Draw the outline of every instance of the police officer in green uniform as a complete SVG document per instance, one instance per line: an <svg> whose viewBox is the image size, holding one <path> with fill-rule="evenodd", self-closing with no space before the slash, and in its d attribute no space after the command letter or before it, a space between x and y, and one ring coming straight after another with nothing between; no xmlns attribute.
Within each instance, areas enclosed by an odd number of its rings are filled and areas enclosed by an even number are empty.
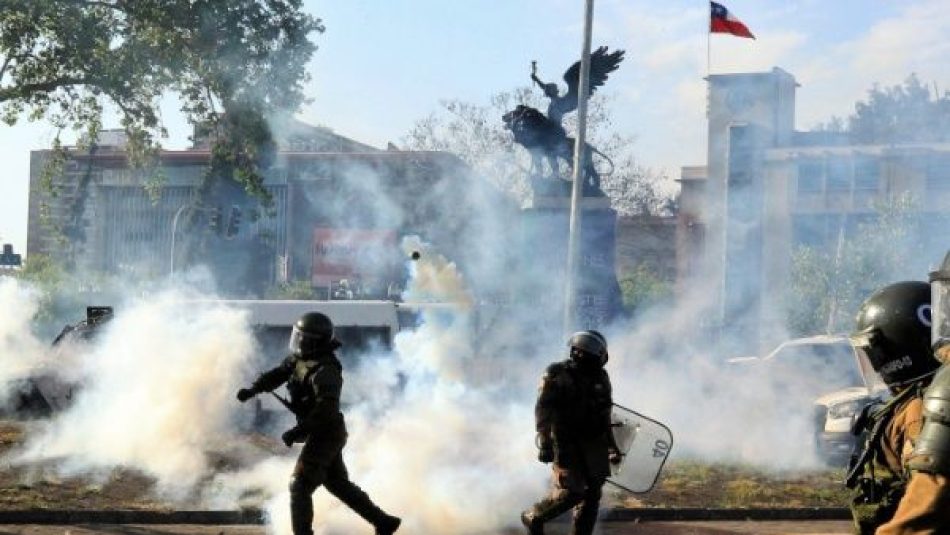
<svg viewBox="0 0 950 535"><path fill-rule="evenodd" d="M340 395L343 382L341 364L333 352L342 345L334 337L333 325L329 317L321 313L312 312L303 315L294 325L289 343L290 355L277 367L260 375L249 388L242 388L237 395L238 400L243 402L262 392L268 392L286 383L290 398L290 406L297 418L297 425L284 433L282 439L288 447L300 441L304 444L293 472L290 485L291 518L294 535L312 535L313 508L311 495L321 485L375 527L376 535L390 535L398 529L401 519L387 514L371 501L368 495L350 480L341 454L347 439L347 433L340 407Z"/></svg>
<svg viewBox="0 0 950 535"><path fill-rule="evenodd" d="M603 486L610 473L610 463L620 463L621 456L611 431L612 390L609 378L604 366L608 359L606 338L596 330L576 332L567 343L570 349L569 359L550 365L543 376L535 409L536 428L540 462L553 463L554 489L549 495L521 514L521 520L531 535L542 535L544 524L574 507L573 535L591 535L595 524Z"/></svg>
<svg viewBox="0 0 950 535"><path fill-rule="evenodd" d="M851 504L856 534L871 535L883 524L891 520L906 489L909 478L908 464L920 433L923 417L923 395L939 364L933 357L930 340L931 332L931 289L926 282L906 281L889 285L871 295L862 305L858 312L856 330L850 337L855 348L865 353L873 367L888 386L894 397L885 404L869 405L855 422L854 434L864 434L863 444L853 457L846 481L847 486L855 491Z"/></svg>

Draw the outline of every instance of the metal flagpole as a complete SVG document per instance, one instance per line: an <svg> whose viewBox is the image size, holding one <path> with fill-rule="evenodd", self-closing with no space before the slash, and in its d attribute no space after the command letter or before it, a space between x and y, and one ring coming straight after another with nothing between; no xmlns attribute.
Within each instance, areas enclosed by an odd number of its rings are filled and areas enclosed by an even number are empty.
<svg viewBox="0 0 950 535"><path fill-rule="evenodd" d="M711 44L712 22L712 10L711 3L707 2L708 16L705 30L707 35L707 79L710 74L711 70Z"/></svg>
<svg viewBox="0 0 950 535"><path fill-rule="evenodd" d="M705 30L707 35L707 70L705 79L707 83L706 114L708 120L709 117L711 92L710 89L711 61L711 50L712 16L711 4L709 4L709 17L708 17Z"/></svg>
<svg viewBox="0 0 950 535"><path fill-rule="evenodd" d="M594 0L586 0L581 65L579 80L578 108L576 140L574 150L574 161L570 212L566 293L564 316L564 331L567 336L574 330L576 319L577 290L579 259L579 239L581 220L579 205L583 193L582 182L586 179L584 175L586 138L587 104L589 92L590 57L593 10Z"/></svg>

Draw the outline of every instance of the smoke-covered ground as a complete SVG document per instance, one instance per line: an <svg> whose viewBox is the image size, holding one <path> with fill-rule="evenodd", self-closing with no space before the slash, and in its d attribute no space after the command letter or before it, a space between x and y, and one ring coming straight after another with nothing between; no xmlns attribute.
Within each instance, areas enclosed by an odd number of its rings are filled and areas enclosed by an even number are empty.
<svg viewBox="0 0 950 535"><path fill-rule="evenodd" d="M36 293L13 279L0 281L0 309L7 320L0 323L4 386L38 370L58 370L81 385L70 408L40 425L9 461L21 464L52 462L62 474L104 477L115 467L135 468L155 479L161 496L197 507L229 508L248 504L248 496L265 498L275 532L285 532L289 524L287 482L298 447L274 458L258 453L233 470L215 473L208 453L230 449L244 441L249 408L234 401L234 391L251 380L261 362L247 317L241 312L195 300L208 297L178 287L118 305L116 317L80 357L52 353L30 333L29 319L36 308ZM403 517L407 532L468 533L513 523L519 511L544 493L548 469L534 460L533 404L537 382L547 363L564 357L559 336L533 354L495 355L493 348L509 347L501 340L473 340L473 302L459 268L418 241L406 240L405 250L422 250L422 259L411 264L407 301L456 302L458 306L421 306L419 327L399 333L392 352L378 350L345 363L347 382L344 389L350 439L345 456L351 475L382 507ZM799 419L769 392L735 388L723 368L682 342L691 324L687 315L659 313L635 326L619 326L609 331L611 359L608 365L615 387L615 400L670 424L676 438L674 450L710 460L734 460L771 467L802 467L815 461L801 445L811 437L804 411ZM315 495L317 526L321 533L351 533L366 525L323 490Z"/></svg>

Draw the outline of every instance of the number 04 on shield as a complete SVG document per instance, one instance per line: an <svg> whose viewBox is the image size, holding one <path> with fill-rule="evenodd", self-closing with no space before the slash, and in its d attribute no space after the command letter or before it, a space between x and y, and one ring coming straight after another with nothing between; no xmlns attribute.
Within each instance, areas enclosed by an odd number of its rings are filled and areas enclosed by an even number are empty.
<svg viewBox="0 0 950 535"><path fill-rule="evenodd" d="M623 455L621 463L611 465L612 476L608 478L608 482L631 493L645 493L653 488L672 448L673 438L670 429L662 423L614 403L611 420L611 427L617 445Z"/></svg>

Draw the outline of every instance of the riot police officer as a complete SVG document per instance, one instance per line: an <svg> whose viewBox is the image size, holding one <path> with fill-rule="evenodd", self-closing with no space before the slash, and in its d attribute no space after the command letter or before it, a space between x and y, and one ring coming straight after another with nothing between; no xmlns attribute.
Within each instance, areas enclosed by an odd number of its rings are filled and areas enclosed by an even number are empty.
<svg viewBox="0 0 950 535"><path fill-rule="evenodd" d="M375 527L377 535L390 535L398 529L401 519L387 514L371 501L368 495L350 480L341 454L347 439L347 433L340 407L340 395L343 382L341 365L334 352L342 345L334 336L333 325L329 317L321 313L313 312L303 315L293 327L289 344L290 355L277 367L260 375L249 388L242 388L236 396L241 403L260 393L272 391L286 382L290 397L290 407L297 417L297 425L284 433L282 439L288 447L300 441L304 444L293 472L290 485L291 520L294 535L312 535L313 508L311 495L321 485Z"/></svg>
<svg viewBox="0 0 950 535"><path fill-rule="evenodd" d="M853 457L846 483L856 491L851 504L856 533L869 535L893 517L907 485L908 477L908 461L921 429L923 392L939 365L933 357L930 344L931 310L930 285L919 281L906 281L889 285L874 293L861 305L856 320L856 330L851 336L852 345L866 354L871 364L888 386L893 396L887 403L866 407L856 422L854 432L865 436L861 450Z"/></svg>
<svg viewBox="0 0 950 535"><path fill-rule="evenodd" d="M923 413L924 422L907 464L910 471L910 479L905 492L892 519L878 529L877 535L898 535L950 533L950 365L950 279L950 254L947 254L940 269L930 273L932 305L932 348L937 359L942 365L924 394Z"/></svg>
<svg viewBox="0 0 950 535"><path fill-rule="evenodd" d="M540 462L553 463L554 489L550 494L521 515L521 520L531 535L543 534L543 524L574 507L574 535L590 535L595 525L602 487L610 473L610 463L620 463L621 456L611 431L612 394L610 381L604 366L608 359L606 338L596 330L576 332L568 342L570 354L567 360L550 365L543 376L535 409L537 440Z"/></svg>

